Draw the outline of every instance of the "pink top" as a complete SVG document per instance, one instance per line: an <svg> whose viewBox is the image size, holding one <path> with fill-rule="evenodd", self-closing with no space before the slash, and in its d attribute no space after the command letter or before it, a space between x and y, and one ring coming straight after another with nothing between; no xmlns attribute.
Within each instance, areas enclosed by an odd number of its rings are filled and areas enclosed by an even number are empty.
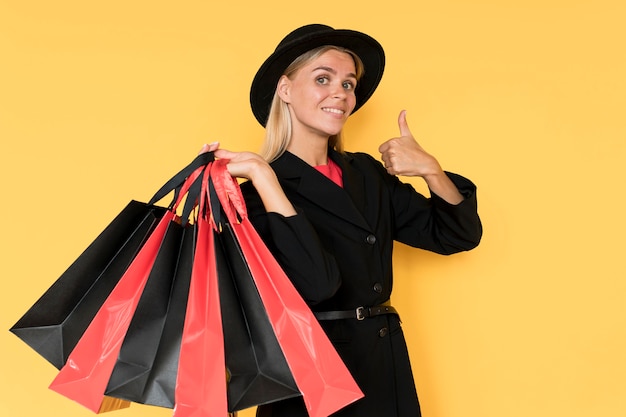
<svg viewBox="0 0 626 417"><path fill-rule="evenodd" d="M328 159L327 165L319 165L314 167L321 173L334 182L334 183L343 188L342 172L339 166L335 162L330 159Z"/></svg>

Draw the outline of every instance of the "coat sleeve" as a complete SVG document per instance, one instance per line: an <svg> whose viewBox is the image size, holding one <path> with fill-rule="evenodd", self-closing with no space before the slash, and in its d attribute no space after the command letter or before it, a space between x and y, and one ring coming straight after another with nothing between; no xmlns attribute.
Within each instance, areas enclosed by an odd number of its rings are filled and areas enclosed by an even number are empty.
<svg viewBox="0 0 626 417"><path fill-rule="evenodd" d="M478 245L482 236L482 226L477 209L476 186L469 180L457 174L446 172L465 199L457 205L450 204L432 192L430 199L419 193L409 184L401 182L398 178L387 173L384 167L381 163L370 157L370 162L384 183L391 197L394 227L394 239L405 244L442 254L447 255L472 249Z"/></svg>
<svg viewBox="0 0 626 417"><path fill-rule="evenodd" d="M261 237L305 301L310 305L315 305L333 296L341 284L339 269L334 257L325 251L316 232L304 214L296 207L297 215L288 217L275 213L266 212L261 200L253 185L249 181L242 184L241 188L245 199L249 219Z"/></svg>

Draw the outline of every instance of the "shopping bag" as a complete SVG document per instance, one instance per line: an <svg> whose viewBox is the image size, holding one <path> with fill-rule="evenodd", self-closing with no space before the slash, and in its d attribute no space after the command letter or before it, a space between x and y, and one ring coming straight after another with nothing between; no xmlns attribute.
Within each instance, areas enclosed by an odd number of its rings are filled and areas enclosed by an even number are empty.
<svg viewBox="0 0 626 417"><path fill-rule="evenodd" d="M184 225L171 221L159 253L172 255L157 257L126 334L106 389L106 395L139 403L174 408L174 394L181 340L190 282L195 242L195 226L188 224Z"/></svg>
<svg viewBox="0 0 626 417"><path fill-rule="evenodd" d="M162 217L157 226L106 300L69 356L68 361L50 385L51 389L73 400L94 411L100 408L110 376L117 359L123 341L144 288L156 262L161 257L172 257L167 245L162 245L170 223L174 221L180 221L176 213L176 209L194 181L203 173L204 165L194 171L184 182L182 188L177 188L174 202ZM193 200L194 196L188 196L188 200Z"/></svg>
<svg viewBox="0 0 626 417"><path fill-rule="evenodd" d="M230 175L225 167L226 161L220 160L212 164L211 174L218 196L252 274L253 278L293 376L301 392L310 417L326 417L364 396L311 311L273 257L248 219L242 195L238 184Z"/></svg>
<svg viewBox="0 0 626 417"><path fill-rule="evenodd" d="M132 200L57 280L13 326L10 330L59 370L66 362L67 358L102 304L119 280L158 222L165 213L165 209Z"/></svg>
<svg viewBox="0 0 626 417"><path fill-rule="evenodd" d="M200 155L163 185L147 204L134 200L130 202L38 300L9 330L17 336L58 369L64 365L69 355L104 301L108 296L165 213L166 208L153 205L174 190L174 202L180 193L182 184L193 172L213 159L213 155L208 153ZM191 211L186 201L185 212Z"/></svg>
<svg viewBox="0 0 626 417"><path fill-rule="evenodd" d="M169 223L175 215L169 210L160 221L156 228L102 306L69 356L68 361L61 369L50 385L51 389L81 404L95 412L99 410L108 381L126 331L155 260Z"/></svg>
<svg viewBox="0 0 626 417"><path fill-rule="evenodd" d="M217 242L215 246L224 337L226 366L228 373L228 410L232 412L259 405L301 395L291 373L274 332L246 262L246 261L226 218L215 235Z"/></svg>
<svg viewBox="0 0 626 417"><path fill-rule="evenodd" d="M185 320L183 330L175 395L174 417L225 417L227 413L225 357L216 264L215 257L210 255L215 252L214 229L215 225L206 206L208 204L206 191L210 164L204 174L197 224L198 232Z"/></svg>

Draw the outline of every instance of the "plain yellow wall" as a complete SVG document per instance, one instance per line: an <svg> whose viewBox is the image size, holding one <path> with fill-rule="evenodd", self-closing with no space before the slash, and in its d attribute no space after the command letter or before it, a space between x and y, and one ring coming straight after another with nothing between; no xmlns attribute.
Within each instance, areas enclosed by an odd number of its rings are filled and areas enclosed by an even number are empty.
<svg viewBox="0 0 626 417"><path fill-rule="evenodd" d="M236 2L220 1L16 1L0 0L0 120L2 191L2 233L0 241L0 416L90 416L91 412L47 389L56 371L7 330L83 250L130 199L147 200L163 181L191 159L202 144L219 140L226 149L257 150L262 134L248 107L248 88L255 71L285 33L302 24L316 22L365 31L383 43L389 60L385 76L373 99L351 119L347 128L348 148L376 154L379 143L397 134L396 114L406 107L410 128L426 149L437 156L446 169L467 175L478 184L480 213L484 222L484 240L477 250L448 258L397 246L394 303L401 311L425 417L621 417L626 415L626 291L624 198L626 122L625 8L622 1L592 0L488 0L303 2L279 0ZM117 416L171 416L171 410L134 405Z"/></svg>

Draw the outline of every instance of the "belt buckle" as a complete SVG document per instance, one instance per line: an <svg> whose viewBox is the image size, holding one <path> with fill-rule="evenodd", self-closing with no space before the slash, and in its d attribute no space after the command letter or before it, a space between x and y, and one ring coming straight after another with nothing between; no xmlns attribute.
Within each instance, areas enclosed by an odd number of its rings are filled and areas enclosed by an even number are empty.
<svg viewBox="0 0 626 417"><path fill-rule="evenodd" d="M366 318L365 313L365 308L362 306L358 307L357 307L355 311L356 311L356 319L360 321L364 320Z"/></svg>

